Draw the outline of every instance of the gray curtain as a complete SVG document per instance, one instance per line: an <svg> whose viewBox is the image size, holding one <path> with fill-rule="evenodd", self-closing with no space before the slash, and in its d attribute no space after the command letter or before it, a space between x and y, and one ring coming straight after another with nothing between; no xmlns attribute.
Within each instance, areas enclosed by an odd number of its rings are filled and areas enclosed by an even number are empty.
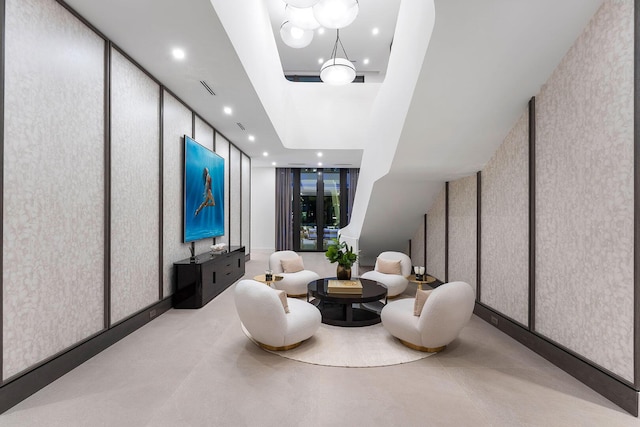
<svg viewBox="0 0 640 427"><path fill-rule="evenodd" d="M349 223L353 206L357 185L359 174L359 168L350 168L348 171L348 196L347 219L347 223Z"/></svg>
<svg viewBox="0 0 640 427"><path fill-rule="evenodd" d="M293 193L292 170L289 168L276 168L276 250L293 250L293 214L292 210L293 200Z"/></svg>

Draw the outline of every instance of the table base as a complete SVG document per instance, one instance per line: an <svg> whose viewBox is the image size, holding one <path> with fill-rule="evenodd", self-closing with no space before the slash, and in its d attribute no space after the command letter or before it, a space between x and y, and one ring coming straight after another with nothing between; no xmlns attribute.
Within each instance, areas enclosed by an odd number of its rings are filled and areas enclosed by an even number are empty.
<svg viewBox="0 0 640 427"><path fill-rule="evenodd" d="M322 323L335 326L348 327L360 327L373 325L381 322L380 311L383 306L383 303L361 303L343 304L328 302L323 302L315 298L311 303L319 307L322 314Z"/></svg>

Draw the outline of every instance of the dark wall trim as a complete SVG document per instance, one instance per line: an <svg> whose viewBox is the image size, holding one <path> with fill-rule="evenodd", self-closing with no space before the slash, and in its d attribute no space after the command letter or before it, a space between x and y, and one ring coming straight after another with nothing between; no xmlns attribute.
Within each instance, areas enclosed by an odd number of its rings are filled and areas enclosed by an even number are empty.
<svg viewBox="0 0 640 427"><path fill-rule="evenodd" d="M251 215L251 193L252 195L251 186L251 158L244 153L241 153L241 167L242 165L242 159L246 157L248 162L249 167L248 172L248 177L247 177L249 185L248 189L249 191L248 197L250 202L247 208L249 221L250 223ZM251 236L251 227L248 228L250 229L245 231L247 232L246 238L246 242L241 239L241 246L244 246L247 254L250 254L251 250L250 246ZM241 211L242 215L245 215L244 208ZM243 234L241 237L245 237ZM242 233L242 226L241 231Z"/></svg>
<svg viewBox="0 0 640 427"><path fill-rule="evenodd" d="M162 87L162 83L160 82L149 72L130 56L127 53L112 42L111 43L112 48L120 54L132 64L142 72L150 79L155 83L161 87Z"/></svg>
<svg viewBox="0 0 640 427"><path fill-rule="evenodd" d="M195 140L195 127L196 113L192 110L191 109L192 117L192 123L191 138Z"/></svg>
<svg viewBox="0 0 640 427"><path fill-rule="evenodd" d="M635 416L638 416L638 393L632 386L580 358L570 351L519 325L495 311L480 303L476 303L474 311L476 315L557 366L625 410Z"/></svg>
<svg viewBox="0 0 640 427"><path fill-rule="evenodd" d="M109 329L111 321L111 219L111 118L111 46L111 42L105 39L105 50L104 79L105 83L104 94L104 197L104 328Z"/></svg>
<svg viewBox="0 0 640 427"><path fill-rule="evenodd" d="M162 314L171 308L171 297L160 301L111 328L77 345L25 374L20 376L3 386L0 395L0 414L83 363L152 320L154 318Z"/></svg>
<svg viewBox="0 0 640 427"><path fill-rule="evenodd" d="M62 0L54 0L63 7L76 18L98 35L98 36L102 38L106 41L108 41L108 38L94 26L82 16L80 15L72 8ZM5 0L2 0L3 4Z"/></svg>
<svg viewBox="0 0 640 427"><path fill-rule="evenodd" d="M444 283L448 282L449 270L449 182L446 182L445 185L445 274Z"/></svg>
<svg viewBox="0 0 640 427"><path fill-rule="evenodd" d="M476 246L476 301L480 301L481 295L481 170L477 174L477 195L476 193L477 201L477 222L476 226L477 228L476 239L477 239Z"/></svg>
<svg viewBox="0 0 640 427"><path fill-rule="evenodd" d="M217 145L217 137L218 133L216 131L214 127L213 129L213 152L216 153L217 153L216 149ZM218 238L214 237L212 239L212 244L214 245L218 243L217 239ZM224 208L223 210L223 217L224 215ZM230 206L229 208L229 213L230 211ZM230 240L229 242L229 247L230 245ZM225 201L224 201L225 203L227 202ZM223 190L224 192L224 187Z"/></svg>
<svg viewBox="0 0 640 427"><path fill-rule="evenodd" d="M4 120L4 103L5 61L5 18L6 0L0 0L0 95L0 242L3 241L4 232L3 228L4 220L3 209L4 191L4 184L3 180L4 172L4 131L5 127ZM3 295L4 293L3 274L0 274L0 385L3 381L2 375L3 369L3 358L4 350L3 345L4 339L3 330L4 332L3 321ZM0 272L3 272L3 256L0 256Z"/></svg>
<svg viewBox="0 0 640 427"><path fill-rule="evenodd" d="M424 250L423 254L424 258L424 265L426 270L427 268L427 218L427 214L425 213L423 218L424 226L423 240Z"/></svg>
<svg viewBox="0 0 640 427"><path fill-rule="evenodd" d="M293 251L300 251L300 244L299 231L297 234L296 231L300 229L300 215L295 215L296 207L300 206L301 199L300 194L300 185L301 169L297 168L291 169L290 170L293 175L293 207L292 211L293 215L293 230L294 235L293 242ZM282 173L286 173L289 169L284 169ZM276 241L278 241L277 236L276 237ZM277 183L277 176L276 181ZM277 230L277 223L276 228ZM276 191L277 194L277 188Z"/></svg>
<svg viewBox="0 0 640 427"><path fill-rule="evenodd" d="M529 183L529 261L528 265L529 271L529 291L528 326L530 330L535 331L535 265L536 255L535 251L536 237L536 227L535 229L536 213L535 207L536 193L535 154L536 135L535 106L535 97L532 97L529 102Z"/></svg>
<svg viewBox="0 0 640 427"><path fill-rule="evenodd" d="M640 270L640 162L640 65L640 22L640 0L635 0L634 3L634 383L637 388L640 384Z"/></svg>
<svg viewBox="0 0 640 427"><path fill-rule="evenodd" d="M164 290L163 281L164 261L163 246L164 242L163 237L163 214L164 202L163 198L164 186L164 134L163 130L164 120L164 91L162 86L160 86L159 91L159 236L159 245L158 249L159 265L158 277L159 289L159 300L163 299Z"/></svg>
<svg viewBox="0 0 640 427"><path fill-rule="evenodd" d="M348 192L346 189L348 179L348 173L349 169L342 168L339 169L340 177L340 203L341 207L345 207L340 209L340 228L348 226L347 210L346 208L348 205Z"/></svg>
<svg viewBox="0 0 640 427"><path fill-rule="evenodd" d="M239 153L239 189L240 187L239 203L240 209L238 217L239 217L239 241L238 239L239 246L242 246L242 229L243 195L243 170L242 157L243 157L242 153Z"/></svg>

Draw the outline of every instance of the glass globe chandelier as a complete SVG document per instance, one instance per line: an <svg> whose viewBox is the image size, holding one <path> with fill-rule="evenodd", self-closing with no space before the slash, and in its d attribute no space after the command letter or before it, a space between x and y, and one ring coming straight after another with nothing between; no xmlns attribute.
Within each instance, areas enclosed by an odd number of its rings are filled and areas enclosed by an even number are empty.
<svg viewBox="0 0 640 427"><path fill-rule="evenodd" d="M285 5L285 11L286 19L292 23L295 26L304 30L314 30L320 27L320 23L316 19L314 15L312 7L303 8L299 8L289 5Z"/></svg>
<svg viewBox="0 0 640 427"><path fill-rule="evenodd" d="M333 48L330 59L323 64L320 71L320 79L327 84L336 85L342 85L350 83L355 79L356 75L355 67L348 57L339 37L339 30L336 30L337 34L336 41ZM336 57L337 53L338 45L339 44L346 58Z"/></svg>
<svg viewBox="0 0 640 427"><path fill-rule="evenodd" d="M289 5L299 8L305 8L310 7L316 4L320 0L283 0Z"/></svg>
<svg viewBox="0 0 640 427"><path fill-rule="evenodd" d="M285 21L280 28L280 34L283 41L287 46L294 48L303 48L309 45L313 39L314 34L314 30L307 30L297 27L293 23L289 21Z"/></svg>
<svg viewBox="0 0 640 427"><path fill-rule="evenodd" d="M321 0L313 6L313 12L316 19L324 28L335 29L343 28L351 24L357 16L359 11L359 5L358 0Z"/></svg>

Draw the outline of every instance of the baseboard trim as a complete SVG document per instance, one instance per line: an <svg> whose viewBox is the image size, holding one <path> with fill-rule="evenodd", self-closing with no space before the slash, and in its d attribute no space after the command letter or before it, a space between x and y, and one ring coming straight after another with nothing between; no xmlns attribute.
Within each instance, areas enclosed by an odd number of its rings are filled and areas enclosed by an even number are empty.
<svg viewBox="0 0 640 427"><path fill-rule="evenodd" d="M153 320L171 308L171 296L150 306L134 315L57 356L0 387L0 414L6 411L28 397L46 386L136 330Z"/></svg>
<svg viewBox="0 0 640 427"><path fill-rule="evenodd" d="M476 303L474 312L477 316L516 340L580 381L634 416L638 417L638 391L631 386L605 372L537 334L530 331L497 312L480 303Z"/></svg>

